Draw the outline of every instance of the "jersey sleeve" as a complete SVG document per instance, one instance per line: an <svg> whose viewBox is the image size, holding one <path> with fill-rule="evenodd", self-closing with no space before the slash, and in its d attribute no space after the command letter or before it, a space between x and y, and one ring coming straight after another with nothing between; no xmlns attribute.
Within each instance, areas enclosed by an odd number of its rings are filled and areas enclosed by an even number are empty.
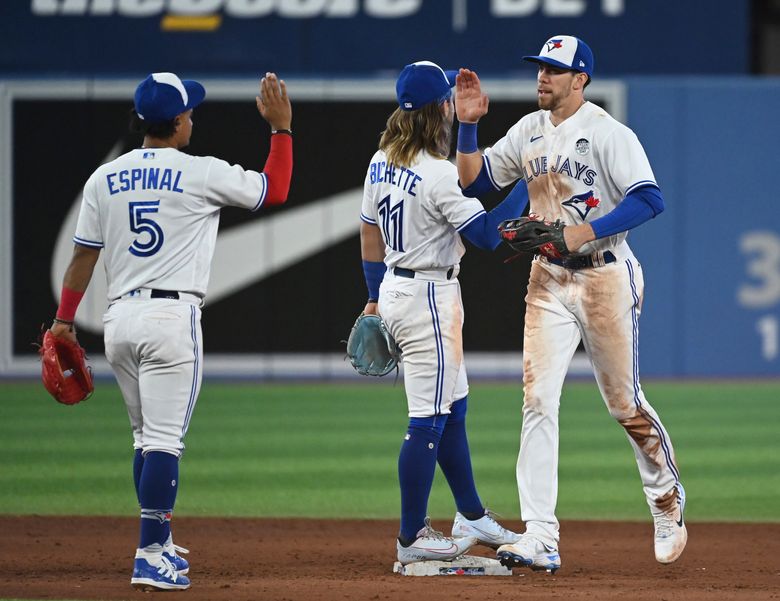
<svg viewBox="0 0 780 601"><path fill-rule="evenodd" d="M373 197L371 184L370 171L366 175L364 182L363 200L362 201L360 218L362 221L371 225L377 225L377 207L375 202L373 202Z"/></svg>
<svg viewBox="0 0 780 601"><path fill-rule="evenodd" d="M104 244L103 233L100 221L100 214L98 201L96 191L96 174L93 174L87 181L84 187L79 215L73 240L76 244L90 248L97 249L103 248Z"/></svg>
<svg viewBox="0 0 780 601"><path fill-rule="evenodd" d="M268 191L268 182L265 174L250 170L246 170L238 165L232 165L223 160L212 157L207 169L203 194L206 201L218 207L235 206L255 211L263 205Z"/></svg>
<svg viewBox="0 0 780 601"><path fill-rule="evenodd" d="M507 132L504 137L499 140L491 147L485 150L484 161L488 176L496 189L502 189L523 177L520 148L520 121Z"/></svg>
<svg viewBox="0 0 780 601"><path fill-rule="evenodd" d="M634 132L628 128L622 126L615 129L607 139L603 147L603 161L612 179L614 184L624 197L635 190L648 185L658 187L648 159L642 146Z"/></svg>
<svg viewBox="0 0 780 601"><path fill-rule="evenodd" d="M485 209L478 199L465 197L458 185L457 172L453 165L447 164L450 169L438 180L433 185L430 192L438 209L444 217L456 230L460 231L465 228L476 219L485 213Z"/></svg>

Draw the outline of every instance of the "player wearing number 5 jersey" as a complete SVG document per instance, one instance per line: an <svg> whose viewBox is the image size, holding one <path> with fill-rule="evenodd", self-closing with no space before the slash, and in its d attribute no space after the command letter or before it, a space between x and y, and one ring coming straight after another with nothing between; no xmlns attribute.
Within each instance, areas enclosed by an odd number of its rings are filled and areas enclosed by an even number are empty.
<svg viewBox="0 0 780 601"><path fill-rule="evenodd" d="M494 249L499 242L496 226L504 219L519 215L527 199L526 185L522 182L504 202L487 214L479 200L465 198L458 187L456 169L448 160L454 111L451 93L455 72L444 72L438 65L425 61L406 66L397 80L398 109L389 117L378 151L371 160L365 180L361 217L361 247L369 298L364 313L380 314L402 351L409 424L399 457L398 469L401 492L401 520L396 556L402 564L428 560L451 560L478 542L494 547L517 540L520 536L501 527L483 506L475 487L465 426L468 388L462 342L463 309L458 278L460 258L465 253L461 235L482 248ZM432 529L425 513L437 461L446 476L458 509L450 538Z"/></svg>
<svg viewBox="0 0 780 601"><path fill-rule="evenodd" d="M175 590L189 588L189 563L176 552L182 549L173 545L170 526L179 480L179 457L200 389L203 357L203 341L200 324L201 309L206 293L221 208L235 206L255 211L265 205L283 203L287 198L292 168L291 109L284 82L269 72L263 80L256 107L272 128L271 149L263 172L249 171L216 158L191 156L180 151L190 143L193 110L206 96L202 84L184 80L171 73L154 73L141 82L135 91L134 128L144 134L143 145L98 168L87 181L74 239L75 251L64 278L61 301L51 333L76 340L72 323L80 300L88 285L99 254L104 249L109 306L104 318L106 356L113 369L127 407L134 441L133 475L141 511L140 534L131 584L142 590Z"/></svg>
<svg viewBox="0 0 780 601"><path fill-rule="evenodd" d="M660 563L676 561L686 545L687 533L683 520L685 498L670 438L654 409L647 402L639 382L638 355L638 323L643 297L643 271L626 242L626 232L660 213L665 205L645 152L634 133L583 96L593 73L593 53L583 41L571 36L555 36L547 41L538 55L524 57L538 65L537 88L539 110L522 118L482 156L476 145L476 122L487 113L488 103L475 73L463 69L458 76L458 116L461 122L457 158L459 177L467 195L479 194L482 189L499 189L521 178L528 183L531 213L567 224L562 233L571 254L562 258L541 253L533 261L527 293L523 354L524 382L523 422L517 476L522 515L527 529L520 542L498 549L503 563L555 570L561 565L558 553L559 528L555 513L557 499L558 413L562 385L573 354L581 339L592 363L598 385L610 413L624 429L634 451L645 494L655 522L655 556Z"/></svg>

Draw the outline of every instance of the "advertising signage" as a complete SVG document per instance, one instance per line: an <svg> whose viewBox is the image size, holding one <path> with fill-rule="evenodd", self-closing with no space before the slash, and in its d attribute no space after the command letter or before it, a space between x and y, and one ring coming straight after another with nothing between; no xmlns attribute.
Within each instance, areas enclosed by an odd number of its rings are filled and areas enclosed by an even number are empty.
<svg viewBox="0 0 780 601"><path fill-rule="evenodd" d="M450 67L468 66L491 76L534 76L520 58L525 54L536 54L549 36L568 33L583 38L595 51L597 76L615 77L630 74L739 74L749 71L750 6L748 0L711 0L703 11L699 2L642 0L19 0L0 4L0 30L4 42L0 51L0 73L39 76L136 75L163 70L221 77L262 73L271 70L290 76L363 76L390 75L414 60L428 59Z"/></svg>

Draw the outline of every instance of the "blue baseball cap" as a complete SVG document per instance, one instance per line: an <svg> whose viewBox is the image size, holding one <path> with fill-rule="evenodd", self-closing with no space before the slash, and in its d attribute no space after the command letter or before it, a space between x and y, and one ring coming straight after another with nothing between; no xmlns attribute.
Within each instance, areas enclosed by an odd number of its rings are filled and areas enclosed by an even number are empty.
<svg viewBox="0 0 780 601"><path fill-rule="evenodd" d="M582 72L592 77L594 66L594 58L590 47L582 40L573 36L559 35L552 37L546 42L537 56L524 56L523 59L532 62L549 64L564 69Z"/></svg>
<svg viewBox="0 0 780 601"><path fill-rule="evenodd" d="M169 121L180 114L199 105L205 98L205 89L200 83L190 80L181 80L177 75L167 72L149 74L137 87L134 96L135 111L144 122L156 123Z"/></svg>
<svg viewBox="0 0 780 601"><path fill-rule="evenodd" d="M456 70L445 71L435 63L428 61L420 61L405 66L398 78L396 85L397 98L399 106L402 110L408 111L417 110L432 102L447 99L451 94L451 89L455 84Z"/></svg>

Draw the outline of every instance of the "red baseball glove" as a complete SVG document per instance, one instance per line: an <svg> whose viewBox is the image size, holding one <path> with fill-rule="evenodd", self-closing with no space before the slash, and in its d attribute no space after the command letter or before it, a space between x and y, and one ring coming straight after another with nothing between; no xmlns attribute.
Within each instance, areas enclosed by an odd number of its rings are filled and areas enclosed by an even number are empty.
<svg viewBox="0 0 780 601"><path fill-rule="evenodd" d="M45 388L58 402L68 405L73 405L89 398L94 390L93 379L91 369L87 363L84 349L77 343L62 337L55 336L48 329L44 334L39 352L42 363L42 378Z"/></svg>

